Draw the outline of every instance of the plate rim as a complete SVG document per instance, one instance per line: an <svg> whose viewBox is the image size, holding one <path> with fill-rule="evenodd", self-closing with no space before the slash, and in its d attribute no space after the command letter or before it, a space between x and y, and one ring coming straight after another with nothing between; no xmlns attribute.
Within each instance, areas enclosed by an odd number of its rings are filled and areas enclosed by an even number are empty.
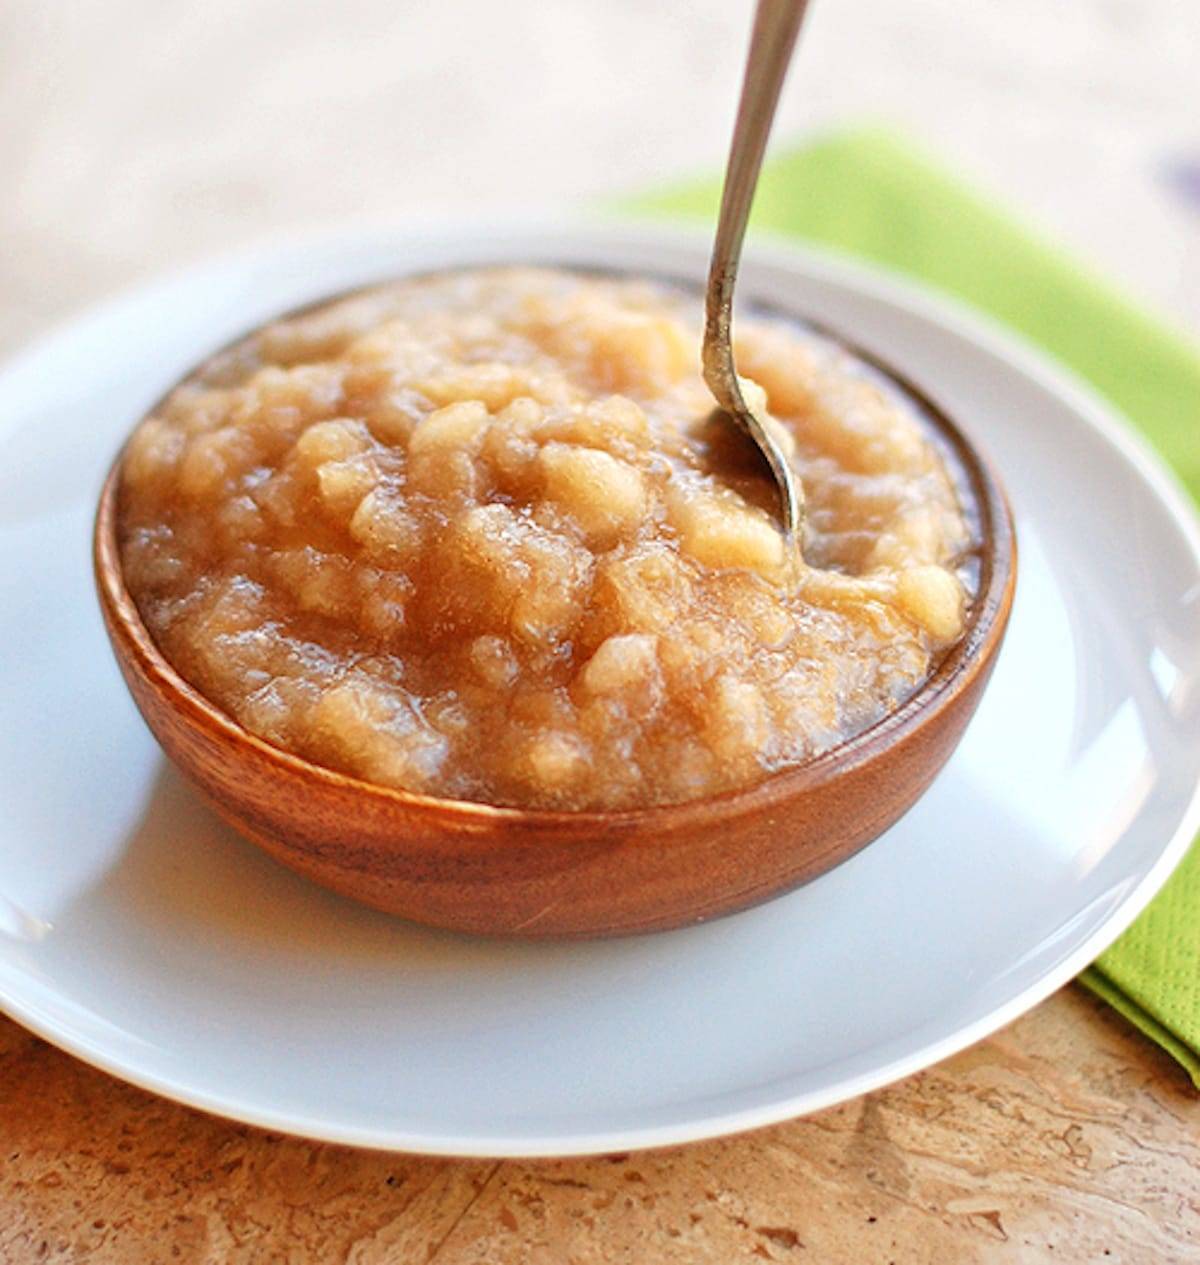
<svg viewBox="0 0 1200 1265"><path fill-rule="evenodd" d="M198 1090L107 1053L103 1046L47 1015L35 1000L15 999L0 981L0 1011L43 1040L118 1079L188 1107L278 1133L366 1149L476 1159L565 1157L654 1149L740 1133L806 1115L868 1093L946 1059L1012 1022L1075 977L1130 926L1162 887L1200 833L1200 779L1176 827L1155 860L1097 927L1057 964L1005 1002L942 1038L835 1085L685 1122L545 1138L516 1135L427 1134L388 1127L350 1126ZM961 300L924 286L895 270L868 264L844 252L800 244L777 234L761 233L747 253L747 264L774 272L800 272L957 333L1064 403L1141 479L1166 512L1200 576L1200 519L1177 476L1128 420L1083 379L1018 333ZM695 225L580 215L499 219L409 217L320 230L309 228L265 236L233 250L216 253L186 267L150 277L55 324L0 362L0 392L19 371L54 353L57 344L115 320L125 309L153 301L210 273L304 250L346 250L380 232L397 239L427 237L485 242L506 236L603 240L610 246L651 247L657 243L708 249L707 233Z"/></svg>

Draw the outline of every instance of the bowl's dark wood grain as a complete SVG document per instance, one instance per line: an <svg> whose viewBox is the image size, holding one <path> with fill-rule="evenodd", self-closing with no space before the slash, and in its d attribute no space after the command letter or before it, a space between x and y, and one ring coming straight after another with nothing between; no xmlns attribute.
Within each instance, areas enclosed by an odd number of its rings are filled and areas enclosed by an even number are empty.
<svg viewBox="0 0 1200 1265"><path fill-rule="evenodd" d="M964 636L911 699L877 725L818 758L746 789L703 800L630 812L568 813L509 809L409 794L380 787L310 764L247 733L182 679L154 645L123 582L117 536L119 457L101 494L94 535L95 574L104 619L121 671L144 718L165 751L223 817L280 861L319 883L373 906L420 922L469 932L528 937L612 935L677 927L745 908L815 878L875 839L913 805L948 759L980 699L1004 635L1015 587L1016 548L1010 512L1000 486L976 450L937 408L922 400L942 438L956 456L978 509L983 546L980 589Z"/></svg>

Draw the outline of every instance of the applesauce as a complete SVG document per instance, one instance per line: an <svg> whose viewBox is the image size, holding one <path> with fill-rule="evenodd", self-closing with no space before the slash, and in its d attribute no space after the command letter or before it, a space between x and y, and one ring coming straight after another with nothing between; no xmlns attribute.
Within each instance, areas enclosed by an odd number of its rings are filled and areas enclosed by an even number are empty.
<svg viewBox="0 0 1200 1265"><path fill-rule="evenodd" d="M802 560L791 555L771 513L774 492L753 455L717 421L699 370L701 307L694 296L656 284L529 267L452 272L381 286L274 323L214 357L174 391L133 434L121 462L119 537L124 578L151 635L181 676L253 734L314 762L387 787L502 805L577 810L627 809L688 800L741 787L825 751L881 719L915 691L962 633L976 584L978 535L960 474L916 405L881 375L832 342L787 320L742 319L737 336L737 364L785 432L810 505Z"/></svg>

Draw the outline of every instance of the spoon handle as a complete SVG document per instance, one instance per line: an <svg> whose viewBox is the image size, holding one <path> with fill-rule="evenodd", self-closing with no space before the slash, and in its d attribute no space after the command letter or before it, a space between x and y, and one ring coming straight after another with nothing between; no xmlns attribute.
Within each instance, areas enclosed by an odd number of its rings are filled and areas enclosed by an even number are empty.
<svg viewBox="0 0 1200 1265"><path fill-rule="evenodd" d="M760 427L743 400L736 374L731 343L732 304L745 231L776 107L808 0L759 0L727 167L708 280L703 355L704 376L718 403L746 428L768 457L784 495L787 532L792 536L800 530L801 498L791 471L769 438L756 434Z"/></svg>
<svg viewBox="0 0 1200 1265"><path fill-rule="evenodd" d="M759 0L726 172L721 205L710 270L709 308L722 307L728 319L745 231L774 115L808 0Z"/></svg>

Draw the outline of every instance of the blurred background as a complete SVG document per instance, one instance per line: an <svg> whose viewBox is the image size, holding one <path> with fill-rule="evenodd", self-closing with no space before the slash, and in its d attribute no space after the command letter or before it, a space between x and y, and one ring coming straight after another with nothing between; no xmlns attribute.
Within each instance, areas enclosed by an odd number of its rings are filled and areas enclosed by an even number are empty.
<svg viewBox="0 0 1200 1265"><path fill-rule="evenodd" d="M283 228L445 211L483 213L592 204L683 176L716 172L724 161L753 5L749 0L304 0L2 0L0 15L0 349L8 349L83 303L152 273ZM1200 329L1200 3L1176 0L814 0L774 136L779 147L831 126L882 124L898 129L1194 334Z"/></svg>

